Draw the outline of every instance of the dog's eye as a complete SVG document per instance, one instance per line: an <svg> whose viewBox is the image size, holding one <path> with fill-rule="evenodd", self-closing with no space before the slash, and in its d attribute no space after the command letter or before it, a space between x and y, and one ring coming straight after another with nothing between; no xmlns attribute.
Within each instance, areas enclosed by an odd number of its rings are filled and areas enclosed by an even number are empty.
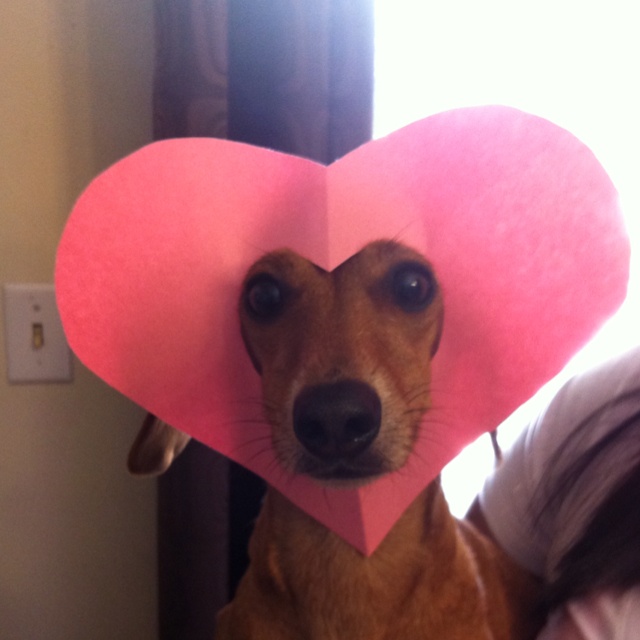
<svg viewBox="0 0 640 640"><path fill-rule="evenodd" d="M249 280L245 288L244 297L245 308L254 319L262 321L268 321L273 320L279 316L283 309L285 298L285 288L277 279L269 274L258 274Z"/></svg>
<svg viewBox="0 0 640 640"><path fill-rule="evenodd" d="M396 267L392 274L392 292L395 303L406 312L416 312L425 309L433 300L436 294L437 288L434 276L426 266L418 263L405 263Z"/></svg>

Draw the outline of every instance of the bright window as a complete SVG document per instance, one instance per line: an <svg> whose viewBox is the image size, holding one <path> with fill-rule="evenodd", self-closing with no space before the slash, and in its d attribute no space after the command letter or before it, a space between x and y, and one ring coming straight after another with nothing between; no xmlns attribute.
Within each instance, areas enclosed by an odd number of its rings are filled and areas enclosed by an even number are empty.
<svg viewBox="0 0 640 640"><path fill-rule="evenodd" d="M485 104L505 104L542 116L571 131L594 151L618 188L633 244L632 273L629 298L619 313L572 363L563 377L640 342L640 116L640 92L637 79L640 72L640 26L635 5L627 0L542 0L523 2L514 0L376 0L376 70L374 136L380 136L427 115L452 108ZM445 474L446 490L455 513L462 514L491 464L491 452L487 436L480 445L465 452L462 462L452 464ZM532 403L512 423L501 442L508 442L537 404ZM468 470L475 466L475 476Z"/></svg>

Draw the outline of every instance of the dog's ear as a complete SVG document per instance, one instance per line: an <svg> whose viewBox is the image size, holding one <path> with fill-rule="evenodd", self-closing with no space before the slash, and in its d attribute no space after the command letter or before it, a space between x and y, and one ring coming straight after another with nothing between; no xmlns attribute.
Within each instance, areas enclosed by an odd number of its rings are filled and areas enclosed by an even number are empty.
<svg viewBox="0 0 640 640"><path fill-rule="evenodd" d="M168 425L151 414L148 414L130 450L127 462L128 469L131 474L139 476L153 476L160 475L168 469L174 460L184 449L190 440L190 436Z"/></svg>

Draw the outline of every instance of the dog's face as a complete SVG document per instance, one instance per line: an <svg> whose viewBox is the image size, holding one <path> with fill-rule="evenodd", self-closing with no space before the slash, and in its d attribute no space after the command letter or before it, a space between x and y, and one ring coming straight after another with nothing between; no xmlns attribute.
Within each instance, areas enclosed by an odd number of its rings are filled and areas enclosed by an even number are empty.
<svg viewBox="0 0 640 640"><path fill-rule="evenodd" d="M324 271L290 250L279 250L266 255L251 267L245 279L239 307L242 333L251 359L262 378L264 410L272 429L272 440L276 455L286 469L332 484L361 483L402 467L412 449L423 414L429 409L430 361L437 348L443 321L443 300L432 267L420 254L396 242L382 241L372 243L332 272Z"/></svg>

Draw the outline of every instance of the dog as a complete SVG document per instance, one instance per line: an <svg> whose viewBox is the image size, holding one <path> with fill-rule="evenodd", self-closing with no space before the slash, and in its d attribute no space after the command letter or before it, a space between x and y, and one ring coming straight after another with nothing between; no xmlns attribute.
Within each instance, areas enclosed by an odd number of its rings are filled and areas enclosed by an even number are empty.
<svg viewBox="0 0 640 640"><path fill-rule="evenodd" d="M269 253L255 263L244 278L239 304L240 329L250 359L261 377L264 413L271 428L273 449L282 468L294 474L305 474L329 488L356 487L403 468L420 433L422 419L430 409L430 365L438 347L445 316L445 304L433 267L423 256L397 241L372 242L330 273L286 249ZM250 541L250 566L232 602L219 613L216 640L425 640L524 640L535 637L539 625L534 613L537 589L535 581L470 524L451 517L438 477L417 497L369 558L362 554L270 487ZM188 437L159 422L156 428L146 425L133 447L129 462L131 470L163 470L183 447Z"/></svg>

